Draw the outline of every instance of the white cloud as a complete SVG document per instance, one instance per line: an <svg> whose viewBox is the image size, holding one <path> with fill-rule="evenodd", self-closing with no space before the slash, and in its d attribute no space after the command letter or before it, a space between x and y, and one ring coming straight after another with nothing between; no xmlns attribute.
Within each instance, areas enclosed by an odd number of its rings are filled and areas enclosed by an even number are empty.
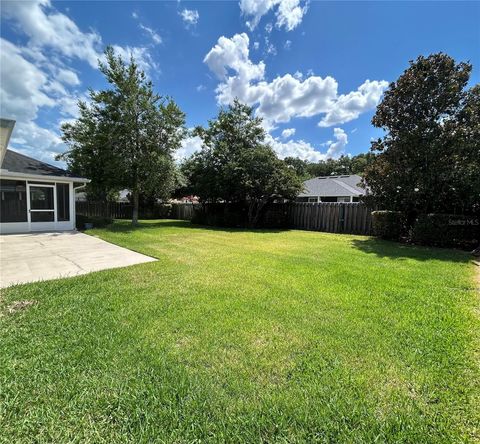
<svg viewBox="0 0 480 444"><path fill-rule="evenodd" d="M239 4L242 14L250 19L245 23L251 31L257 26L263 16L271 10L276 9L276 26L279 28L284 28L288 31L290 31L297 27L301 22L305 13L307 12L307 5L299 0L240 0Z"/></svg>
<svg viewBox="0 0 480 444"><path fill-rule="evenodd" d="M199 14L197 10L191 10L184 8L180 13L182 19L187 27L191 26L195 26L198 22L199 18Z"/></svg>
<svg viewBox="0 0 480 444"><path fill-rule="evenodd" d="M134 47L126 46L112 45L115 53L128 63L133 55L133 57L140 68L148 73L152 69L159 71L159 67L152 57L147 47ZM102 60L104 60L104 56L102 56Z"/></svg>
<svg viewBox="0 0 480 444"><path fill-rule="evenodd" d="M379 102L384 90L388 87L388 82L384 81L374 81L366 80L358 89L347 94L341 95L337 98L336 106L329 111L323 119L319 122L319 126L326 127L347 122L358 118L361 113L375 108Z"/></svg>
<svg viewBox="0 0 480 444"><path fill-rule="evenodd" d="M36 1L2 2L2 16L15 21L17 28L29 37L28 47L39 48L46 47L68 58L76 58L87 61L92 67L96 67L99 56L98 48L101 43L101 38L95 31L83 33L70 18L54 9L49 0L34 0Z"/></svg>
<svg viewBox="0 0 480 444"><path fill-rule="evenodd" d="M291 157L297 157L303 160L307 160L313 162L317 162L321 160L325 160L327 158L326 154L322 153L314 148L310 143L302 140L291 140L284 142L268 134L266 138L266 142L271 145L280 158Z"/></svg>
<svg viewBox="0 0 480 444"><path fill-rule="evenodd" d="M325 160L329 158L337 158L344 153L345 148L348 143L348 138L343 129L339 128L334 128L334 134L335 142L330 141L320 144L320 146L328 146L327 152L323 153L315 148L312 144L303 140L290 140L282 142L280 139L267 134L266 142L271 145L280 158L291 157L297 157L303 160L314 162ZM285 132L293 130L292 136L296 130L292 129L287 129L282 132L282 138L290 137L284 135Z"/></svg>
<svg viewBox="0 0 480 444"><path fill-rule="evenodd" d="M67 69L63 68L59 70L56 76L56 77L59 81L64 83L68 85L75 86L80 84L80 81L77 75L74 71Z"/></svg>
<svg viewBox="0 0 480 444"><path fill-rule="evenodd" d="M155 44L160 44L162 43L162 39L160 35L154 30L151 28L146 26L141 23L139 23L139 27L147 33L154 43Z"/></svg>
<svg viewBox="0 0 480 444"><path fill-rule="evenodd" d="M296 131L296 129L294 128L287 128L283 130L281 134L283 138L288 138L294 135Z"/></svg>
<svg viewBox="0 0 480 444"><path fill-rule="evenodd" d="M358 89L347 94L338 95L338 82L331 76L323 77L311 75L304 79L301 73L287 74L275 78L270 82L265 80L265 64L262 60L256 64L249 59L249 37L244 33L234 35L231 39L221 36L218 42L205 57L204 61L221 81L216 90L218 103L224 105L229 104L236 98L252 106L257 106L257 114L264 119L266 128L270 128L276 124L289 122L292 118L322 115L319 126L331 126L347 122L356 118L363 112L373 109L378 103L384 90L389 84L385 81L374 81L366 80Z"/></svg>
<svg viewBox="0 0 480 444"><path fill-rule="evenodd" d="M290 40L286 40L284 44L284 49L289 50L291 49L292 41Z"/></svg>
<svg viewBox="0 0 480 444"><path fill-rule="evenodd" d="M1 15L11 21L16 29L30 37L26 48L39 62L41 58L47 59L42 53L42 49L50 50L48 59L54 59L56 55L70 59L76 58L87 62L94 68L98 68L98 60L103 58L102 49L103 45L101 37L96 31L83 32L78 27L69 17L55 9L49 0L34 0L30 1L20 1L16 2L10 1L2 3ZM155 67L146 47L121 47L116 44L115 48L122 54L131 53L139 57L138 63L144 69Z"/></svg>
<svg viewBox="0 0 480 444"><path fill-rule="evenodd" d="M179 161L183 160L189 157L194 153L201 150L202 146L202 139L198 136L194 136L192 137L188 137L183 140L181 148L175 152L175 158Z"/></svg>
<svg viewBox="0 0 480 444"><path fill-rule="evenodd" d="M249 60L249 39L246 33L236 35L230 39L223 36L219 38L217 43L204 58L204 62L209 68L218 78L226 80L229 70L233 70L240 79L249 81L263 78L265 67L264 63L254 64Z"/></svg>
<svg viewBox="0 0 480 444"><path fill-rule="evenodd" d="M78 115L77 103L79 99L86 100L86 93L76 89L81 83L76 71L67 65L73 59L85 61L93 68L98 68L97 59L102 58L101 51L102 43L100 35L94 31L84 32L69 18L55 9L48 0L36 0L28 2L2 2L2 19L6 19L17 32L25 34L27 38L26 46L18 46L5 39L0 39L0 90L1 116L17 120L11 142L13 147L24 153L53 163L55 154L63 151L65 147L59 135L60 121L68 120ZM143 69L156 68L147 47L123 47L118 45L113 47L122 57L127 58L132 54ZM43 128L39 121L45 111L49 113L48 118L57 113L57 122Z"/></svg>
<svg viewBox="0 0 480 444"><path fill-rule="evenodd" d="M162 39L160 35L153 29L147 26L140 22L138 24L139 28L143 30L152 40L155 45L161 44L162 43ZM132 16L135 20L139 20L139 16L136 12L132 12Z"/></svg>
<svg viewBox="0 0 480 444"><path fill-rule="evenodd" d="M206 89L205 85L201 84L197 86L196 89L199 92L206 90Z"/></svg>
<svg viewBox="0 0 480 444"><path fill-rule="evenodd" d="M0 97L2 117L13 119L18 121L25 120L30 120L35 118L40 107L51 107L55 106L55 102L47 93L49 86L49 79L47 73L38 68L22 56L21 49L4 39L0 39L0 45L1 49L0 58Z"/></svg>
<svg viewBox="0 0 480 444"><path fill-rule="evenodd" d="M336 140L336 142L331 142L328 147L327 156L329 158L336 158L345 152L345 148L348 143L348 136L342 128L334 128L334 137Z"/></svg>
<svg viewBox="0 0 480 444"><path fill-rule="evenodd" d="M273 27L272 23L267 23L265 27L265 31L268 33L271 33L273 29Z"/></svg>
<svg viewBox="0 0 480 444"><path fill-rule="evenodd" d="M265 37L265 53L269 55L277 55L277 50L275 46L271 43L268 37Z"/></svg>
<svg viewBox="0 0 480 444"><path fill-rule="evenodd" d="M254 49L257 50L259 49L260 43L257 41L255 41L253 45Z"/></svg>

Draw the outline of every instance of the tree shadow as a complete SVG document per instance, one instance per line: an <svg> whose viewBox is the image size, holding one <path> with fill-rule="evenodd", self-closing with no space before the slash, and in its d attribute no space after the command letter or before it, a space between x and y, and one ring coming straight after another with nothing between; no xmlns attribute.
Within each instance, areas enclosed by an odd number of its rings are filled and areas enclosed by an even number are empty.
<svg viewBox="0 0 480 444"><path fill-rule="evenodd" d="M196 229L211 231L234 233L244 232L261 233L279 233L287 231L291 231L287 228L283 229L279 228L245 228L208 226L206 225L194 224L186 220L164 220L152 222L146 220L140 221L138 227L133 227L128 220L117 221L103 229L111 232L128 233L142 230L146 230L162 228L178 228L195 230Z"/></svg>
<svg viewBox="0 0 480 444"><path fill-rule="evenodd" d="M384 240L373 238L368 238L364 239L353 239L351 243L353 247L358 249L368 254L373 254L381 258L400 259L398 260L413 259L421 261L436 260L440 260L467 263L473 261L473 257L469 252L461 250L442 248L403 244L397 242Z"/></svg>

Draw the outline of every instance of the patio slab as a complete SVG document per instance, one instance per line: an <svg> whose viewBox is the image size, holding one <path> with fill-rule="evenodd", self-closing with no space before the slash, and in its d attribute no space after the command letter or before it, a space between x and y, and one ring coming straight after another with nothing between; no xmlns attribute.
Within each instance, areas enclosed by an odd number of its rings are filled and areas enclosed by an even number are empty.
<svg viewBox="0 0 480 444"><path fill-rule="evenodd" d="M75 231L70 232L38 233L7 235L0 235L0 289L16 284L48 280L85 274L95 271L128 266L142 263L155 261L156 259L104 241L95 237Z"/></svg>

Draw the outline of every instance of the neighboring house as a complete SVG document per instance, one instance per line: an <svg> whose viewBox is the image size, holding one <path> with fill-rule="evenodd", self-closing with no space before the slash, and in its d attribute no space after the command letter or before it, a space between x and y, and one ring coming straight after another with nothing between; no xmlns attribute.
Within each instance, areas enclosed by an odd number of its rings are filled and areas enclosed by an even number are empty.
<svg viewBox="0 0 480 444"><path fill-rule="evenodd" d="M8 149L8 144L15 122L7 119L0 119L0 142L1 146L0 165L0 233L18 233L38 231L65 230L71 230L75 228L75 190L84 186L88 183L88 179L76 177L64 170Z"/></svg>
<svg viewBox="0 0 480 444"><path fill-rule="evenodd" d="M361 177L357 175L340 175L338 176L325 176L313 178L304 182L304 191L300 193L297 199L298 202L358 202L360 197L366 194L366 190L360 187Z"/></svg>

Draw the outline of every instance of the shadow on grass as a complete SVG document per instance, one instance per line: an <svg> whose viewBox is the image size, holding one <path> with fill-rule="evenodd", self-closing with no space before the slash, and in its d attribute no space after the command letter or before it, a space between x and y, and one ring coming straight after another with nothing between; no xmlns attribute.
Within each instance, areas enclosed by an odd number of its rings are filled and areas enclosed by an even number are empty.
<svg viewBox="0 0 480 444"><path fill-rule="evenodd" d="M270 229L266 229L260 228L256 229L244 228L236 228L220 227L194 224L189 221L183 220L174 220L164 219L166 220L152 221L151 222L147 220L140 221L138 227L133 227L129 220L117 220L111 225L104 229L111 232L128 233L143 230L163 228L201 229L203 230L223 232L242 232L265 233L279 233L289 231L287 228L283 229L274 228Z"/></svg>
<svg viewBox="0 0 480 444"><path fill-rule="evenodd" d="M467 263L473 261L473 256L465 251L443 248L430 247L402 244L397 242L371 238L365 239L356 239L352 240L352 246L366 253L375 255L381 258L400 259L413 259L421 261L438 260Z"/></svg>

